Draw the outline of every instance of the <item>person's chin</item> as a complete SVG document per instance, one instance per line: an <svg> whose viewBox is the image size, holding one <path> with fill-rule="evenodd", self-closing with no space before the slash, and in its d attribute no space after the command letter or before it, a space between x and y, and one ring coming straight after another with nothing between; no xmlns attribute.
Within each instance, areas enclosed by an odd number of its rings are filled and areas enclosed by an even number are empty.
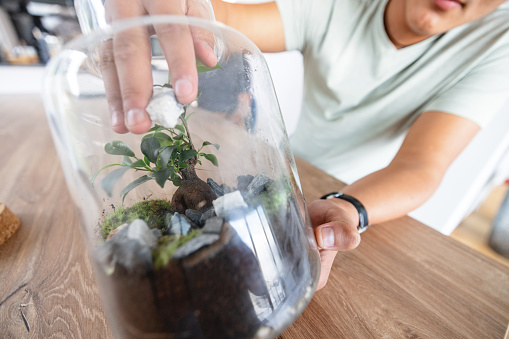
<svg viewBox="0 0 509 339"><path fill-rule="evenodd" d="M427 37L435 35L441 33L442 29L441 28L441 21L442 19L439 14L431 10L426 13L426 14L417 16L412 20L411 18L408 23L408 24L415 34Z"/></svg>

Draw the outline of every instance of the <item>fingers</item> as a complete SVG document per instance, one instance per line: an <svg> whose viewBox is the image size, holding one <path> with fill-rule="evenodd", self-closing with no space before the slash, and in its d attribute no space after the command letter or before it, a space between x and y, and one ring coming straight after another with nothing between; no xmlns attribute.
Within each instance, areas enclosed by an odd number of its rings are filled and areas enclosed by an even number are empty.
<svg viewBox="0 0 509 339"><path fill-rule="evenodd" d="M124 122L124 117L122 100L114 58L113 42L111 39L101 43L99 50L99 61L102 75L106 91L106 96L110 112L112 129L118 133L124 133L128 132Z"/></svg>
<svg viewBox="0 0 509 339"><path fill-rule="evenodd" d="M185 104L190 103L196 99L198 91L198 80L196 67L194 45L192 36L188 26L179 24L159 24L154 26L157 35L169 66L169 71L172 85L174 88L176 97L180 103ZM175 6L175 2L169 1L154 1L149 3L147 9L149 13L161 13L175 15L185 15L183 6Z"/></svg>
<svg viewBox="0 0 509 339"><path fill-rule="evenodd" d="M203 64L209 67L215 66L218 62L217 57L214 52L214 34L209 30L201 28L195 26L191 26L191 34L193 39L196 56ZM187 15L195 17L207 18L211 18L212 8L204 1L189 1L188 4Z"/></svg>
<svg viewBox="0 0 509 339"><path fill-rule="evenodd" d="M318 290L324 287L327 282L335 257L338 251L344 251L356 248L359 244L361 239L357 227L359 221L357 210L350 203L337 199L329 199L325 200L318 200L314 201L309 204L309 213L312 224L314 228L315 236L320 251L321 265L321 271L317 289Z"/></svg>
<svg viewBox="0 0 509 339"><path fill-rule="evenodd" d="M335 251L334 251L320 250L321 267L319 281L317 286L317 290L319 290L323 288L326 284L328 280L333 263L337 253L339 252Z"/></svg>
<svg viewBox="0 0 509 339"><path fill-rule="evenodd" d="M136 27L114 34L113 43L109 42L104 44L101 48L101 68L105 83L107 100L110 108L112 129L120 134L130 131L134 133L144 133L148 131L151 125L150 117L145 110L152 94L151 48L148 27ZM198 78L195 60L196 56L205 65L211 67L217 65L217 58L214 52L214 35L210 31L192 26L172 24L158 24L153 27L163 49L169 68L170 78L178 101L183 104L188 104L196 99L198 92ZM168 14L173 15L187 15L208 18L214 18L211 6L204 1L164 0L135 0L127 2L119 0L106 0L105 4L106 14L108 22L149 14L156 15Z"/></svg>
<svg viewBox="0 0 509 339"><path fill-rule="evenodd" d="M151 121L149 116L145 109L152 94L151 50L148 33L144 27L136 27L115 34L113 41L114 49L114 55L123 104L124 120L126 127L132 132L137 134L146 132L150 129Z"/></svg>
<svg viewBox="0 0 509 339"><path fill-rule="evenodd" d="M151 47L146 27L136 27L116 33L113 37L113 43L106 44L101 50L101 68L106 89L106 94L110 110L113 130L120 133L130 131L134 133L146 133L151 125L151 121L145 109L152 94ZM108 21L112 21L144 15L146 11L140 1L122 2L118 0L109 0L105 2L106 13Z"/></svg>
<svg viewBox="0 0 509 339"><path fill-rule="evenodd" d="M357 229L358 221L358 214L355 208L350 203L337 199L329 199L325 200L317 200L309 204L309 214L313 225L318 246L322 249L337 251L344 251L356 248L360 242L360 235Z"/></svg>

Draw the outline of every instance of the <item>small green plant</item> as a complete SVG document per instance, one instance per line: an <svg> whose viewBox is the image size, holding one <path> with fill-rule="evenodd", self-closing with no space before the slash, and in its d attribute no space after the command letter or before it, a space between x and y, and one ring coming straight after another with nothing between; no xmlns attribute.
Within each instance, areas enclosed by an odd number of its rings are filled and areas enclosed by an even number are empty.
<svg viewBox="0 0 509 339"><path fill-rule="evenodd" d="M123 156L122 162L108 165L100 169L93 177L91 181L93 185L98 174L108 168L116 166L121 167L109 173L101 182L101 186L110 197L115 184L123 175L128 170L142 171L147 173L127 185L120 193L123 202L127 194L136 187L151 180L155 180L163 189L166 182L170 181L176 186L180 186L183 180L197 180L195 169L196 164L202 164L201 160L205 159L218 166L216 155L202 151L207 146L214 146L218 151L219 145L207 141L203 142L200 148L196 149L192 141L188 125L188 120L193 113L188 114L189 104L183 107L184 111L180 117L180 123L171 129L156 124L142 139L140 147L141 151L144 156L142 159L137 157L130 147L122 141L116 140L107 143L104 148L106 153L113 155L119 155ZM215 67L207 67L197 60L197 71L201 73L221 68L218 63ZM171 87L168 80L167 84L155 86Z"/></svg>

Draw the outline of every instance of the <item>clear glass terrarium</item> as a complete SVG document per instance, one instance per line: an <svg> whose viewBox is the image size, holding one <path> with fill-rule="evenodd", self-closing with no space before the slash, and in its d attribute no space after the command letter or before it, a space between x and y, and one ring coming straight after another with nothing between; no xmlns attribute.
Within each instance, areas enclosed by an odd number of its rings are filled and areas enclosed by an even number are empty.
<svg viewBox="0 0 509 339"><path fill-rule="evenodd" d="M179 16L134 18L91 33L71 43L48 64L44 97L48 118L70 191L79 215L81 226L109 321L116 337L159 338L272 338L279 334L302 312L314 293L319 274L319 256L299 186L294 161L268 68L261 52L243 35L223 25L202 19ZM199 70L199 97L192 103L184 107L174 127L156 125L146 134L116 134L111 126L105 86L99 63L102 44L120 32L137 27L149 28L155 24L175 25L181 28L205 30L214 37L216 53L220 67ZM154 89L171 89L167 83L169 69L156 36L152 36L152 73Z"/></svg>

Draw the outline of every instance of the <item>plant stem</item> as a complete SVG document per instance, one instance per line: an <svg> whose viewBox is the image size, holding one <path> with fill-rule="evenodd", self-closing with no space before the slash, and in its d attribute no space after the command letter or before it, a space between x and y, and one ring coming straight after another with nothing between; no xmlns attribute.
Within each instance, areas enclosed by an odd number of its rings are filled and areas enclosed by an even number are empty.
<svg viewBox="0 0 509 339"><path fill-rule="evenodd" d="M189 142L190 148L194 150L195 150L194 144L193 144L189 130L186 119L180 116L180 120L181 120L187 135ZM186 107L185 110L184 117L187 112L187 111Z"/></svg>

